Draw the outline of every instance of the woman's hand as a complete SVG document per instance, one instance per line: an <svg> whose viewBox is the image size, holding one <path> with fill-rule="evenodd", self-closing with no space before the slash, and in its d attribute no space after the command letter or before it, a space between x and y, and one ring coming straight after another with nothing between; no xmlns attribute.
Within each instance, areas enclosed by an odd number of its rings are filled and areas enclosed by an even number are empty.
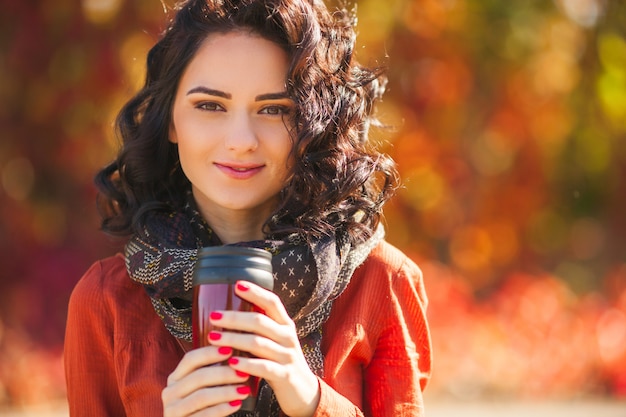
<svg viewBox="0 0 626 417"><path fill-rule="evenodd" d="M168 378L166 387L162 392L162 398L164 409L164 417L203 416L210 417L227 416L238 410L241 406L241 400L247 397L249 393L249 388L243 384L249 376L230 367L216 364L229 358L232 353L232 348L225 346L220 347L210 346L190 351L185 355L176 368Z"/></svg>
<svg viewBox="0 0 626 417"><path fill-rule="evenodd" d="M313 415L319 401L319 384L317 378L310 369L304 357L297 335L295 326L277 295L249 282L239 281L236 286L236 294L265 312L265 314L255 312L221 311L211 315L212 325L223 328L223 332L213 332L209 335L210 343L217 347L227 347L248 352L254 357L231 357L228 362L233 371L239 371L265 379L272 388L283 412L292 417L308 417Z"/></svg>

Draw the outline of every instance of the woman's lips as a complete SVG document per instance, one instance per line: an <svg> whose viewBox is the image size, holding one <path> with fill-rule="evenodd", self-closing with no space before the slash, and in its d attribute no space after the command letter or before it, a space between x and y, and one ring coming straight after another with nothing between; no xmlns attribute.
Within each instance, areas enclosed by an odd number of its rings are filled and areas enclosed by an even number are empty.
<svg viewBox="0 0 626 417"><path fill-rule="evenodd" d="M215 166L222 172L229 177L235 179L241 180L248 179L254 176L260 172L265 165L245 165L237 164L219 163L215 163Z"/></svg>

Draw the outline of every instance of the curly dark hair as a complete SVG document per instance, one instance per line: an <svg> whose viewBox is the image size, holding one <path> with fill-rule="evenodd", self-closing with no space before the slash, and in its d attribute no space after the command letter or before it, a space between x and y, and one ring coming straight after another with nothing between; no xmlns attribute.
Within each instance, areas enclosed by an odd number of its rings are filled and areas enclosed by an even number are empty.
<svg viewBox="0 0 626 417"><path fill-rule="evenodd" d="M292 175L282 192L282 199L272 216L265 222L264 231L269 237L297 232L309 239L344 231L351 241L358 242L370 236L381 220L383 204L394 194L398 184L398 175L393 160L373 148L368 139L369 127L375 120L372 114L374 102L382 97L386 82L383 69L364 68L352 57L356 38L353 15L343 5L332 14L320 0L191 0L181 3L163 36L148 53L145 85L122 109L117 118L117 132L124 143L116 159L97 174L95 181L99 191L98 206L102 216L102 229L110 234L125 236L141 231L146 216L150 211L180 209L190 185L180 166L177 147L168 140L173 103L180 78L202 42L210 34L241 30L249 30L280 45L288 54L287 92L295 104L292 136L294 163Z"/></svg>

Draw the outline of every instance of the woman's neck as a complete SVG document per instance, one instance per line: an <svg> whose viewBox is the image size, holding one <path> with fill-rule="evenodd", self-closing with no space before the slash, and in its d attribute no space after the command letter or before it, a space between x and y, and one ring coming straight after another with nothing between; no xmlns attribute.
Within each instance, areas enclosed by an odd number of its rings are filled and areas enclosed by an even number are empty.
<svg viewBox="0 0 626 417"><path fill-rule="evenodd" d="M228 244L256 240L261 240L265 238L262 229L266 218L259 212L253 213L244 210L240 211L231 210L217 211L210 211L206 212L201 209L202 215L213 231L219 237L223 244Z"/></svg>
<svg viewBox="0 0 626 417"><path fill-rule="evenodd" d="M271 199L262 204L252 207L237 209L227 208L209 201L200 199L194 195L197 206L202 216L223 244L230 244L234 243L265 239L265 235L263 232L263 226L273 211L276 205L275 199Z"/></svg>
<svg viewBox="0 0 626 417"><path fill-rule="evenodd" d="M250 216L242 216L241 220L229 219L216 220L212 219L207 219L207 221L213 230L224 244L231 244L233 243L265 239L262 230L263 222L259 222L251 221Z"/></svg>

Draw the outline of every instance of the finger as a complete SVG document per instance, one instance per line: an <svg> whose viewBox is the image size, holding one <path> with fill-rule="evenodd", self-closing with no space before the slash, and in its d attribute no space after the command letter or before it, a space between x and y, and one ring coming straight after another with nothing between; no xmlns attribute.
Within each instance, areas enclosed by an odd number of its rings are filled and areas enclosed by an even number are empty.
<svg viewBox="0 0 626 417"><path fill-rule="evenodd" d="M282 345L268 338L258 335L250 333L243 333L223 331L214 331L210 333L211 343L218 346L223 344L230 346L236 350L247 352L253 356L270 360L282 363L289 361L291 357L291 353L294 349L291 343L287 346Z"/></svg>
<svg viewBox="0 0 626 417"><path fill-rule="evenodd" d="M280 379L286 375L285 368L282 364L269 360L263 359L256 357L249 357L238 356L232 357L228 360L228 365L234 370L246 374L254 375L269 381Z"/></svg>
<svg viewBox="0 0 626 417"><path fill-rule="evenodd" d="M253 333L270 339L281 345L286 346L293 347L297 340L295 333L295 328L290 321L288 325L278 323L266 315L254 312L226 311L217 311L212 313L210 320L212 325L227 331L237 331L247 333Z"/></svg>
<svg viewBox="0 0 626 417"><path fill-rule="evenodd" d="M206 366L221 362L228 358L232 353L232 349L228 350L226 345L220 348L213 346L208 346L192 350L186 353L172 373L168 376L167 383L169 385L181 379L198 369Z"/></svg>
<svg viewBox="0 0 626 417"><path fill-rule="evenodd" d="M230 367L222 365L202 367L189 374L185 377L167 386L162 393L162 397L163 401L168 403L175 402L179 399L189 396L206 388L231 384L242 383L247 379L247 376L238 373Z"/></svg>
<svg viewBox="0 0 626 417"><path fill-rule="evenodd" d="M243 299L251 303L257 307L265 311L265 314L280 324L288 325L292 325L293 323L286 311L278 295L253 283L245 281L237 281L235 288L236 294Z"/></svg>
<svg viewBox="0 0 626 417"><path fill-rule="evenodd" d="M243 400L251 393L250 388L245 385L227 385L196 390L188 396L169 403L164 400L164 417L185 416L225 416L229 415L240 408Z"/></svg>

